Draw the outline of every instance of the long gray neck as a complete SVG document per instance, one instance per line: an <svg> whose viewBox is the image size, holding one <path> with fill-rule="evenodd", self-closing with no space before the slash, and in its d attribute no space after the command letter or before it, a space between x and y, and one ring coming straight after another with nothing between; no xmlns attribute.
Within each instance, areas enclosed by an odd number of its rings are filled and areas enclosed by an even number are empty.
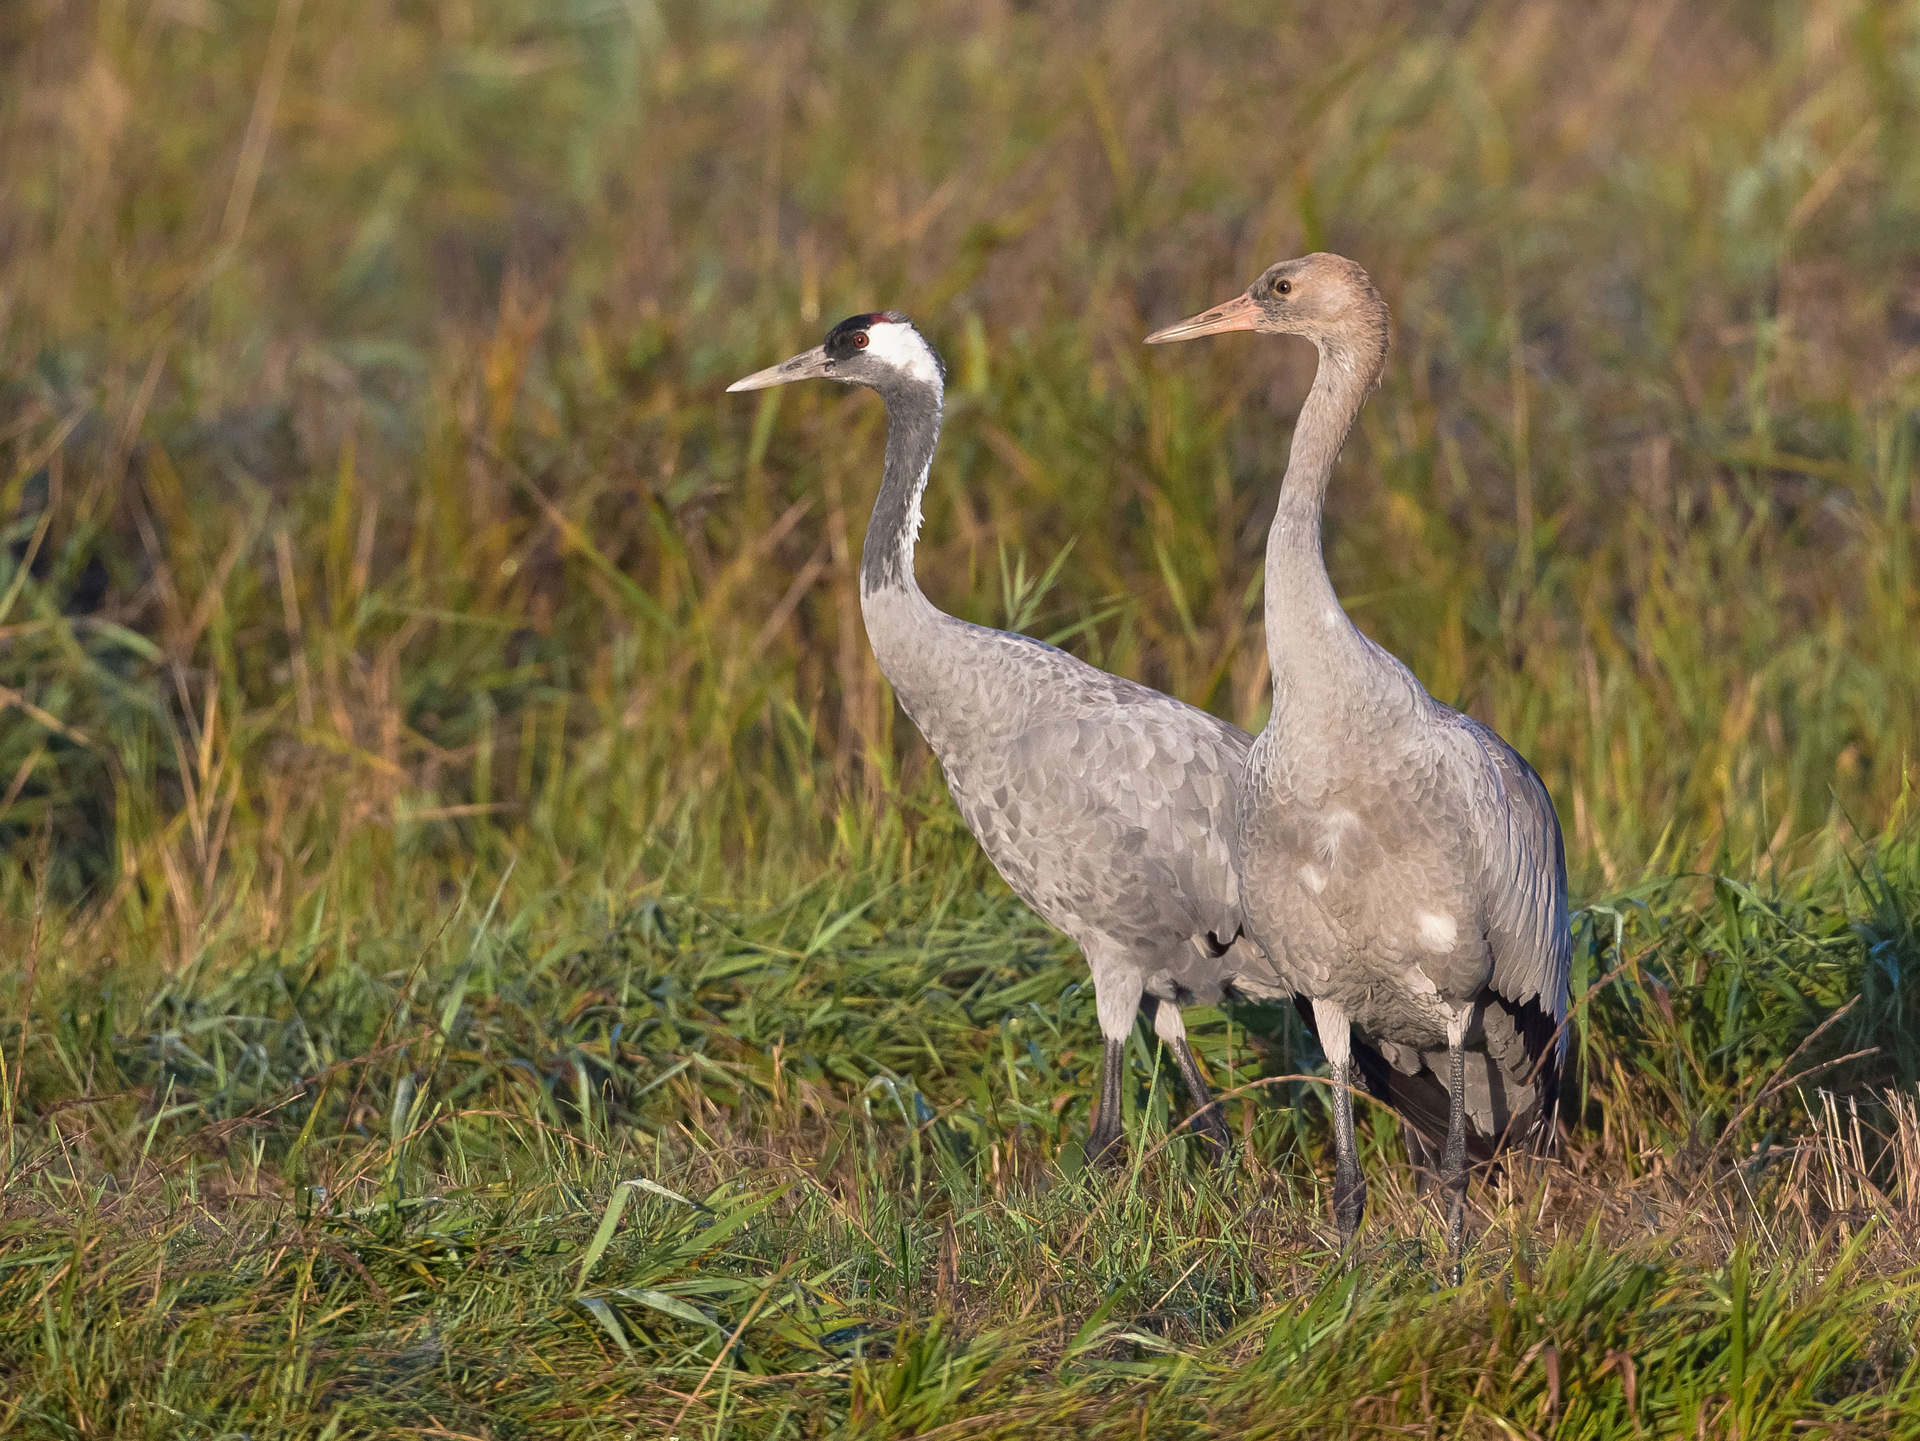
<svg viewBox="0 0 1920 1441"><path fill-rule="evenodd" d="M868 525L862 552L861 583L863 605L875 600L927 603L914 576L914 556L921 519L921 504L941 423L943 396L940 386L902 381L879 390L887 406L888 432L883 479Z"/></svg>
<svg viewBox="0 0 1920 1441"><path fill-rule="evenodd" d="M1364 666L1370 654L1363 639L1344 615L1325 567L1321 538L1323 505L1334 464L1363 403L1385 367L1384 324L1376 337L1370 332L1362 342L1324 340L1313 385L1298 418L1277 510L1270 530L1265 561L1265 629L1274 686L1274 709L1278 713L1303 691L1320 691L1336 673Z"/></svg>
<svg viewBox="0 0 1920 1441"><path fill-rule="evenodd" d="M923 495L940 426L942 395L940 386L903 379L877 388L888 406L888 434L884 473L863 544L860 592L862 616L874 655L901 703L937 752L941 752L943 698L955 683L952 629L957 623L929 602L915 579L914 562Z"/></svg>

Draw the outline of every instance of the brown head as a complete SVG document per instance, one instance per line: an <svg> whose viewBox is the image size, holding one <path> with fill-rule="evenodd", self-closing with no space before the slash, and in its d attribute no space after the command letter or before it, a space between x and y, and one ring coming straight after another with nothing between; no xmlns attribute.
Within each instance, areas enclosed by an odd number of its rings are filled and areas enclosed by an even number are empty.
<svg viewBox="0 0 1920 1441"><path fill-rule="evenodd" d="M1389 311L1363 267L1342 256L1321 252L1276 264L1265 271L1243 295L1146 337L1150 345L1240 330L1298 335L1313 341L1325 354L1349 364L1383 364L1387 346Z"/></svg>

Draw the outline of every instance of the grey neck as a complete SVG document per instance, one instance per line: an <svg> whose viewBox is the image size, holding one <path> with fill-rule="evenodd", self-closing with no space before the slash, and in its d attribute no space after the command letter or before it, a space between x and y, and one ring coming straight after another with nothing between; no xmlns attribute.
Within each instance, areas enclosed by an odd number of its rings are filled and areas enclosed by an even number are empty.
<svg viewBox="0 0 1920 1441"><path fill-rule="evenodd" d="M1320 358L1313 385L1299 415L1292 442L1289 462L1266 550L1264 613L1276 712L1313 671L1362 664L1367 650L1364 640L1345 617L1325 567L1321 539L1322 511L1334 464L1363 403L1385 367L1384 326L1379 338L1363 345L1331 339L1319 343Z"/></svg>
<svg viewBox="0 0 1920 1441"><path fill-rule="evenodd" d="M914 576L915 549L921 521L921 504L940 430L944 394L939 386L904 381L878 389L887 406L888 432L883 479L868 525L862 552L861 585L863 599L880 597L888 591L927 604Z"/></svg>

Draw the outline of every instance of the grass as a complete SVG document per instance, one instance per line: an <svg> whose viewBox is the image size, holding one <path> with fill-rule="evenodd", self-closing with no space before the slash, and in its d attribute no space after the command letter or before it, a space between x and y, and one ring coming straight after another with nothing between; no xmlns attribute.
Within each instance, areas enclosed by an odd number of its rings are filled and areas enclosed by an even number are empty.
<svg viewBox="0 0 1920 1441"><path fill-rule="evenodd" d="M588 3L29 0L0 24L0 1232L0 1432L30 1436L1518 1435L1893 1436L1920 1426L1913 1239L1920 1217L1920 855L1911 797L1919 742L1920 18L1910 5L1417 7L1382 0L1296 17L1223 3L1165 8ZM1193 1155L1143 1032L1127 1098L1134 1159L1111 1177L1081 1164L1097 1030L1077 959L991 876L872 665L858 621L854 564L883 432L876 403L823 392L723 398L723 382L812 343L839 314L891 304L916 315L950 361L951 403L922 545L922 582L950 609L1047 636L1252 727L1262 722L1258 551L1307 357L1252 340L1150 355L1139 335L1237 290L1269 260L1323 245L1361 258L1396 309L1395 355L1334 487L1329 564L1362 626L1535 760L1567 825L1576 895L1576 1084L1560 1163L1479 1186L1466 1284L1438 1287L1438 1227L1383 1116L1364 1121L1374 1203L1359 1271L1334 1261L1319 1057L1282 1014L1189 1017L1243 1144L1224 1173Z"/></svg>
<svg viewBox="0 0 1920 1441"><path fill-rule="evenodd" d="M1081 1162L1098 1028L1061 943L1011 901L851 874L770 907L558 890L508 909L479 892L456 898L425 932L358 937L320 915L298 935L124 996L108 979L49 986L13 1087L32 1103L9 1132L0 1291L8 1422L22 1434L730 1434L1116 1431L1201 1437L1395 1426L1497 1429L1494 1416L1570 1436L1652 1432L1892 1434L1911 1422L1920 1368L1912 1343L1920 1167L1911 1020L1867 979L1877 967L1909 979L1920 956L1920 848L1909 843L1792 894L1674 884L1584 934L1578 979L1584 1118L1561 1165L1481 1189L1468 1283L1439 1290L1440 1216L1410 1190L1390 1125L1370 1129L1375 1202L1362 1270L1340 1269L1326 1212L1322 1089L1296 1081L1299 1039L1198 1012L1197 1041L1244 1139L1235 1167L1215 1173L1169 1125L1168 1080L1139 1033L1128 1099L1134 1161L1111 1177Z"/></svg>

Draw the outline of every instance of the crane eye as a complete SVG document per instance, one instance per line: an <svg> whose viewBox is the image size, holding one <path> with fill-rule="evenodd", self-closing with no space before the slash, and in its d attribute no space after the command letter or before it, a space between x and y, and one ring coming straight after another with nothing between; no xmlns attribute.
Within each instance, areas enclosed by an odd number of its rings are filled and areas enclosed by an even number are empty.
<svg viewBox="0 0 1920 1441"><path fill-rule="evenodd" d="M1289 280L1283 278L1273 281L1273 289L1274 293L1283 295L1291 292L1291 284Z"/></svg>
<svg viewBox="0 0 1920 1441"><path fill-rule="evenodd" d="M853 343L856 348L867 348L870 342L870 338L868 334L864 332L854 334Z"/></svg>

